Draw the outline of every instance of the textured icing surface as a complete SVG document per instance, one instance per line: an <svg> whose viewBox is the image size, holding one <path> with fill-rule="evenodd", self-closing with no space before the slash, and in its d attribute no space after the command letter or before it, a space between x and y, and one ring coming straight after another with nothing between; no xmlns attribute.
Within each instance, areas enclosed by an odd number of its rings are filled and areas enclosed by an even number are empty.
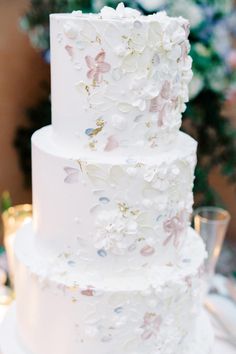
<svg viewBox="0 0 236 354"><path fill-rule="evenodd" d="M204 287L204 261L206 254L201 238L189 227L189 217L192 210L192 191L196 158L196 141L179 131L181 116L188 98L188 84L192 76L188 37L190 25L182 18L170 18L163 12L150 16L142 16L136 11L119 4L116 10L106 7L97 15L83 15L79 10L71 14L51 15L52 126L46 127L35 133L32 139L33 161L33 194L34 216L33 224L24 225L16 240L16 252L17 334L25 354L111 354L200 354L210 354L211 330L206 326L206 333L198 338L200 317ZM18 354L17 350L13 350L2 354Z"/></svg>
<svg viewBox="0 0 236 354"><path fill-rule="evenodd" d="M175 151L157 156L148 156L141 158L137 156L122 156L118 159L108 156L79 155L71 157L54 146L51 142L52 127L46 127L36 133L33 137L33 183L34 225L39 247L49 248L62 253L72 253L80 262L82 267L88 267L92 268L96 265L105 269L112 267L113 272L136 270L154 264L165 264L174 262L183 243L188 225L189 216L192 210L192 190L194 174L196 147L196 142L185 134L180 134L178 143L175 147Z"/></svg>
<svg viewBox="0 0 236 354"><path fill-rule="evenodd" d="M61 354L91 353L94 349L101 354L111 352L118 353L154 353L158 352L164 354L182 354L188 333L194 332L197 318L201 307L203 285L202 272L202 266L205 255L205 251L201 240L193 231L189 230L185 246L182 251L180 259L174 267L167 266L154 269L147 278L145 272L140 271L136 277L92 277L89 273L80 272L80 268L68 262L68 259L50 258L35 251L34 237L28 224L17 239L16 248L17 263L16 272L17 308L19 328L19 333L26 347L35 354L50 354L54 352ZM59 320L58 311L64 315ZM28 298L28 292L35 295Z"/></svg>
<svg viewBox="0 0 236 354"><path fill-rule="evenodd" d="M185 340L184 348L181 354L200 354L212 354L213 334L211 326L209 320L205 313L201 313L197 321L196 329L194 333L189 333ZM34 353L29 353L29 351L23 348L22 344L18 339L16 335L16 317L15 304L9 311L3 324L1 327L0 335L1 349L1 354L36 354Z"/></svg>
<svg viewBox="0 0 236 354"><path fill-rule="evenodd" d="M168 146L175 138L181 123L181 114L185 109L185 103L188 99L188 84L192 76L191 67L191 59L188 55L189 43L187 39L189 31L188 21L182 18L170 18L163 12L150 16L140 16L137 11L124 9L120 7L117 11L107 8L97 15L84 15L79 12L75 12L71 14L57 14L51 15L51 54L52 102L52 122L55 133L55 139L64 145L77 149L84 148L93 151L102 151L109 152L129 148L138 149L141 154L144 148L163 148Z"/></svg>

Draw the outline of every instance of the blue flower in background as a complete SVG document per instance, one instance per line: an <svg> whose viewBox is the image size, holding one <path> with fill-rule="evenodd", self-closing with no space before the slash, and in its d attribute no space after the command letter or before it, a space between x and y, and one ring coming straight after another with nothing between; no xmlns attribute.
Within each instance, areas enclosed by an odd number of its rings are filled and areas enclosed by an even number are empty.
<svg viewBox="0 0 236 354"><path fill-rule="evenodd" d="M50 49L43 51L43 55L42 53L43 58L45 61L45 62L49 64L50 62Z"/></svg>

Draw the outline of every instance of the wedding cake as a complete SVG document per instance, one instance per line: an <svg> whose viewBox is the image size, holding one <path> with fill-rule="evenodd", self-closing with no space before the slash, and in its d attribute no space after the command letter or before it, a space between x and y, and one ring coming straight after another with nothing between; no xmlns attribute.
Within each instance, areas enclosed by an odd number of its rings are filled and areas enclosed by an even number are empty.
<svg viewBox="0 0 236 354"><path fill-rule="evenodd" d="M16 262L16 306L9 312L2 329L2 354L133 354L210 354L213 340L211 328L202 310L205 249L200 237L190 227L189 221L193 204L192 192L197 144L192 138L179 131L182 113L188 100L188 85L192 77L188 38L189 24L185 19L168 17L164 11L146 17L120 3L116 9L104 7L99 14L83 14L80 10L69 14L51 14L51 41L52 125L37 131L32 138L33 186L33 201L34 211L33 224L26 225L19 233L15 244Z"/></svg>

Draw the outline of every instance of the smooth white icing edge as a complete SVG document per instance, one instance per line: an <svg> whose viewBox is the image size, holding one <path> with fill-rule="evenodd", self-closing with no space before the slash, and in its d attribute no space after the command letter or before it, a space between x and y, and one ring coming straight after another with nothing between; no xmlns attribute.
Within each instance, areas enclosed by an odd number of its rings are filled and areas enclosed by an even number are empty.
<svg viewBox="0 0 236 354"><path fill-rule="evenodd" d="M86 161L87 163L106 164L127 164L130 159L142 163L157 165L167 161L170 162L176 159L180 159L196 153L197 143L193 138L183 132L179 132L175 144L171 144L169 149L162 151L148 150L144 149L141 155L137 154L136 150L131 148L127 150L125 149L117 149L110 154L105 152L92 152L82 149L74 149L58 144L57 139L54 138L54 133L52 125L48 125L36 131L32 137L32 144L39 148L41 150L54 156L59 156L66 159L78 159Z"/></svg>

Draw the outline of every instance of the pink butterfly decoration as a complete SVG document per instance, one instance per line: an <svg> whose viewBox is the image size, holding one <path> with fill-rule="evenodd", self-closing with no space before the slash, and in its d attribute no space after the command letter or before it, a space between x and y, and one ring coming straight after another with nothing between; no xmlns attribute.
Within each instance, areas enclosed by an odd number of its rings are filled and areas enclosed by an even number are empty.
<svg viewBox="0 0 236 354"><path fill-rule="evenodd" d="M104 150L108 152L113 150L119 147L119 143L118 142L114 136L110 136L109 138L108 136L108 141L104 149Z"/></svg>
<svg viewBox="0 0 236 354"><path fill-rule="evenodd" d="M182 57L184 63L187 59L188 57L188 48L186 43L184 41L181 45Z"/></svg>
<svg viewBox="0 0 236 354"><path fill-rule="evenodd" d="M143 247L140 252L142 254L140 255L146 256L150 256L154 254L155 253L155 249L152 247L148 245L147 245Z"/></svg>
<svg viewBox="0 0 236 354"><path fill-rule="evenodd" d="M185 279L185 281L188 287L191 288L192 286L192 280L191 276L186 276Z"/></svg>
<svg viewBox="0 0 236 354"><path fill-rule="evenodd" d="M146 313L144 317L144 321L142 326L141 327L143 330L141 337L143 340L147 340L151 338L152 337L157 335L160 329L160 327L162 323L162 318L161 316L154 313Z"/></svg>
<svg viewBox="0 0 236 354"><path fill-rule="evenodd" d="M64 167L64 171L65 171L67 175L64 180L65 183L69 184L73 184L78 182L79 180L79 170L75 168L69 167Z"/></svg>
<svg viewBox="0 0 236 354"><path fill-rule="evenodd" d="M105 55L106 55L104 51L101 51L95 58L95 59L90 56L86 56L85 59L86 62L89 69L89 70L87 73L87 77L90 79L94 80L99 83L102 81L102 74L109 72L111 68L110 64L106 63L105 60Z"/></svg>
<svg viewBox="0 0 236 354"><path fill-rule="evenodd" d="M170 98L171 94L171 83L169 81L165 81L162 88L160 95L166 100L168 100Z"/></svg>
<svg viewBox="0 0 236 354"><path fill-rule="evenodd" d="M87 289L81 291L81 294L85 296L90 296L88 297L94 296L94 291L92 287L88 287Z"/></svg>
<svg viewBox="0 0 236 354"><path fill-rule="evenodd" d="M169 235L163 243L164 247L165 246L172 240L173 240L174 247L176 248L179 246L180 240L181 235L184 230L186 226L186 221L185 214L184 210L180 212L180 213L164 222L164 231Z"/></svg>
<svg viewBox="0 0 236 354"><path fill-rule="evenodd" d="M187 23L183 25L183 29L185 30L186 36L187 38L189 36L190 32L190 25L191 24Z"/></svg>
<svg viewBox="0 0 236 354"><path fill-rule="evenodd" d="M153 113L159 113L158 116L157 125L158 127L162 127L164 123L163 123L165 112L165 105L163 105L163 99L159 96L156 97L150 100L150 106L149 111Z"/></svg>
<svg viewBox="0 0 236 354"><path fill-rule="evenodd" d="M72 47L73 46L67 45L66 44L65 49L70 57L71 57L72 60L74 56L74 48Z"/></svg>
<svg viewBox="0 0 236 354"><path fill-rule="evenodd" d="M171 100L171 104L172 103L174 109L177 109L179 100L178 96L177 95L175 98L174 96Z"/></svg>

